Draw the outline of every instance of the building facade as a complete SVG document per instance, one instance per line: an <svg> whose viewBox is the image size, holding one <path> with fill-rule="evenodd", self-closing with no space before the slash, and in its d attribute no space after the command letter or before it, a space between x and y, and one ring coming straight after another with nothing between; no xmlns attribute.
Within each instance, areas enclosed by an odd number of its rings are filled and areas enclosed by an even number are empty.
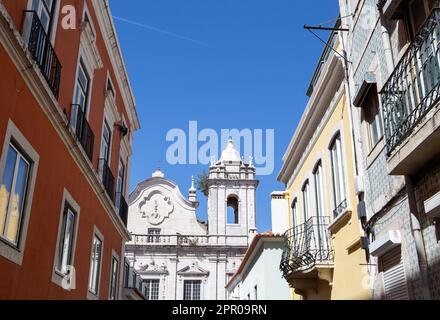
<svg viewBox="0 0 440 320"><path fill-rule="evenodd" d="M350 110L341 37L337 32L333 32L322 55L308 91L309 101L295 133L283 158L284 163L279 175L278 180L286 185L286 191L272 193L273 224L275 232L285 232L285 242L280 269L293 291L293 299L302 299L307 300L370 299L370 293L364 279L368 277L366 265L367 261L362 242L363 231L358 216L359 192L355 184L357 174L356 155L354 150L353 125Z"/></svg>
<svg viewBox="0 0 440 320"><path fill-rule="evenodd" d="M350 31L344 34L350 68L353 116L357 125L357 147L360 151L359 163L362 168L362 176L364 195L362 201L362 224L369 238L370 244L369 248L370 260L368 264L371 281L372 294L375 299L439 299L439 263L440 259L439 208L440 191L439 176L439 94L440 78L438 37L440 28L439 2L432 0L394 1L365 0L361 1L350 1L340 0L342 27Z"/></svg>
<svg viewBox="0 0 440 320"><path fill-rule="evenodd" d="M126 254L131 266L139 273L147 287L147 300L225 300L227 296L225 285L235 273L256 231L255 206L255 195L258 184L255 174L255 169L251 161L247 164L242 160L231 139L218 162L212 162L207 180L208 208L208 224L197 219L196 211L199 204L193 182L188 197L184 197L175 183L168 179L159 171L155 172L152 177L140 183L129 197L129 211L128 228L132 234L132 241L127 243Z"/></svg>
<svg viewBox="0 0 440 320"><path fill-rule="evenodd" d="M280 260L282 255L284 240L284 236L275 234L271 232L266 232L261 234L257 234L250 245L238 269L238 270L226 286L228 296L228 300L290 300L291 296L290 288L287 283L280 274L278 265L275 262Z"/></svg>
<svg viewBox="0 0 440 320"><path fill-rule="evenodd" d="M122 291L124 263L124 243L131 238L126 226L128 208L125 200L132 149L133 132L139 128L134 99L115 31L108 1L20 0L6 1L0 2L0 62L2 76L0 82L0 143L1 147L0 172L0 299L120 299Z"/></svg>

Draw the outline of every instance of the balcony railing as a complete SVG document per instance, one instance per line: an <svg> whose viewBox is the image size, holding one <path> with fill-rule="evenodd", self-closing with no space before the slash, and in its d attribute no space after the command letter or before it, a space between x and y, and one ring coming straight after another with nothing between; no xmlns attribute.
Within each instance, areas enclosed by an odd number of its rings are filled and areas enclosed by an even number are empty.
<svg viewBox="0 0 440 320"><path fill-rule="evenodd" d="M39 18L38 14L34 11L24 11L24 27L23 34L29 51L36 62L55 97L58 99L60 86L61 72L62 67L49 38Z"/></svg>
<svg viewBox="0 0 440 320"><path fill-rule="evenodd" d="M331 264L333 261L333 252L328 230L329 222L329 217L311 217L306 223L289 230L285 234L285 241L280 265L280 269L285 277L300 272L306 272L311 270L318 264Z"/></svg>
<svg viewBox="0 0 440 320"><path fill-rule="evenodd" d="M87 156L91 162L93 161L94 139L94 134L80 105L74 104L72 107L70 123L74 130L76 136Z"/></svg>
<svg viewBox="0 0 440 320"><path fill-rule="evenodd" d="M132 234L132 244L138 245L161 246L168 246L191 247L223 245L239 245L248 246L248 236L205 235L182 235L176 234L172 235L154 234Z"/></svg>
<svg viewBox="0 0 440 320"><path fill-rule="evenodd" d="M117 194L116 192L115 203L116 207L118 210L119 215L122 220L123 221L125 226L127 226L128 218L128 205L125 199L122 194L123 193L118 192Z"/></svg>
<svg viewBox="0 0 440 320"><path fill-rule="evenodd" d="M99 161L99 175L101 179L101 181L108 195L113 202L115 195L115 179L108 165L108 163L106 159L101 158Z"/></svg>
<svg viewBox="0 0 440 320"><path fill-rule="evenodd" d="M432 13L425 23L421 30L400 61L381 92L381 97L384 115L385 128L388 156L409 136L414 129L430 110L435 106L439 99L440 81L440 57L439 53L440 29L440 9L434 9Z"/></svg>
<svg viewBox="0 0 440 320"><path fill-rule="evenodd" d="M333 212L334 218L335 219L337 218L347 209L348 205L346 198L345 200L340 203Z"/></svg>

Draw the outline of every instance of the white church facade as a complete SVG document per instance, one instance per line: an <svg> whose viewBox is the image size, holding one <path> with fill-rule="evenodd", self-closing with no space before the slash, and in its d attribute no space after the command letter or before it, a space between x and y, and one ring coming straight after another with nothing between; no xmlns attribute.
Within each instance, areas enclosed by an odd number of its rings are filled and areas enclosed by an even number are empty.
<svg viewBox="0 0 440 320"><path fill-rule="evenodd" d="M228 298L225 286L237 271L249 245L256 233L256 189L258 184L251 158L246 164L230 140L219 161L213 161L210 167L207 182L208 206L208 222L198 220L196 212L199 205L193 180L188 197L184 197L176 184L170 180L160 171L156 171L151 178L139 183L129 198L129 207L128 228L132 235L132 241L126 244L126 256L131 265L141 276L145 284L145 296L151 300L224 300Z"/></svg>

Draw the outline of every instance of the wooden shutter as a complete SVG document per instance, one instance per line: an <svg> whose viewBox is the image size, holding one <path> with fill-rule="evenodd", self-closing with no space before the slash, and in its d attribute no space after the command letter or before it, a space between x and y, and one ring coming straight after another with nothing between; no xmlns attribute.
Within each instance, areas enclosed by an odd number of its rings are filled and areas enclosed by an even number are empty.
<svg viewBox="0 0 440 320"><path fill-rule="evenodd" d="M409 300L408 294L407 283L400 246L391 251L382 256L381 261L383 276L385 295L386 300Z"/></svg>

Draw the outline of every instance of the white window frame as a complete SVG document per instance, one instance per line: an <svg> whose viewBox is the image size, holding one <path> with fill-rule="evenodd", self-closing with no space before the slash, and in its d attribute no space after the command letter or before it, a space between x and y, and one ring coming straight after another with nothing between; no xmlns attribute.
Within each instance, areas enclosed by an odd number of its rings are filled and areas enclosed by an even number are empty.
<svg viewBox="0 0 440 320"><path fill-rule="evenodd" d="M109 284L109 291L108 289L109 296L109 300L119 300L120 290L120 285L119 287L121 274L120 269L121 271L120 265L121 263L119 255L113 250L112 251L111 259L110 263ZM113 275L113 262L116 261L117 263L116 273L116 277L114 285L115 292L114 293L114 297L112 297Z"/></svg>
<svg viewBox="0 0 440 320"><path fill-rule="evenodd" d="M53 46L55 42L58 25L59 16L60 14L61 0L52 0L56 2L54 7L53 10L54 10L52 20L53 18L51 32L49 36L50 41ZM28 0L27 6L27 10L31 10L32 6L33 0Z"/></svg>
<svg viewBox="0 0 440 320"><path fill-rule="evenodd" d="M202 279L198 279L186 278L188 279L184 279L182 285L182 300L189 301L199 301L203 300L202 293L203 281ZM198 282L199 286L200 284L199 291L199 299L196 300L194 299L185 300L185 283L187 282ZM195 296L194 295L194 288L192 285L191 290L191 297Z"/></svg>
<svg viewBox="0 0 440 320"><path fill-rule="evenodd" d="M68 190L64 189L63 195L61 203L61 208L59 218L59 223L57 239L54 258L52 277L52 282L58 286L62 287L63 280L68 279L67 275L63 274L62 270L58 270L59 258L59 247L63 230L64 213L67 205L73 209L75 216L75 223L72 242L71 255L71 266L75 266L76 245L77 241L80 217L80 207ZM74 277L76 275L71 275Z"/></svg>
<svg viewBox="0 0 440 320"><path fill-rule="evenodd" d="M26 241L32 207L36 178L38 170L40 156L13 122L9 119L6 131L0 162L0 179L3 178L9 146L11 142L20 148L31 162L27 185L26 194L21 221L18 242L16 246L14 246L0 238L0 256L16 264L22 266Z"/></svg>
<svg viewBox="0 0 440 320"><path fill-rule="evenodd" d="M156 301L160 300L160 288L161 283L160 278L148 278L150 279L145 279L144 282L146 289L147 291L148 289L148 296L146 291L145 293L146 299L152 301ZM152 284L150 283L153 282L157 283L157 299L150 299L152 295L151 292L151 286L148 285L148 283Z"/></svg>
<svg viewBox="0 0 440 320"><path fill-rule="evenodd" d="M87 285L87 298L90 300L95 300L99 299L100 290L101 284L101 276L103 267L102 264L104 253L104 246L105 244L103 235L95 225L94 228L93 235L92 237L90 254L89 269L89 275ZM90 284L91 279L93 271L91 268L92 261L91 259L93 255L94 245L94 241L95 237L99 239L102 242L101 247L101 253L99 265L99 268L97 276L98 283L97 284L96 292L91 291Z"/></svg>
<svg viewBox="0 0 440 320"><path fill-rule="evenodd" d="M330 165L331 175L332 205L333 203L331 216L333 221L338 219L341 215L335 218L333 213L338 207L340 205L345 201L347 202L347 208L350 206L347 185L347 175L346 168L344 165L345 154L343 137L342 136L342 130L338 129L335 133L330 141L328 148L329 154ZM336 183L334 174L335 170L333 158L334 151L333 150L333 146L336 146L336 150L339 140L340 149L339 156L337 152L336 156L338 159L338 166L337 170L339 186L338 187L341 193L341 199L337 199L336 189Z"/></svg>

